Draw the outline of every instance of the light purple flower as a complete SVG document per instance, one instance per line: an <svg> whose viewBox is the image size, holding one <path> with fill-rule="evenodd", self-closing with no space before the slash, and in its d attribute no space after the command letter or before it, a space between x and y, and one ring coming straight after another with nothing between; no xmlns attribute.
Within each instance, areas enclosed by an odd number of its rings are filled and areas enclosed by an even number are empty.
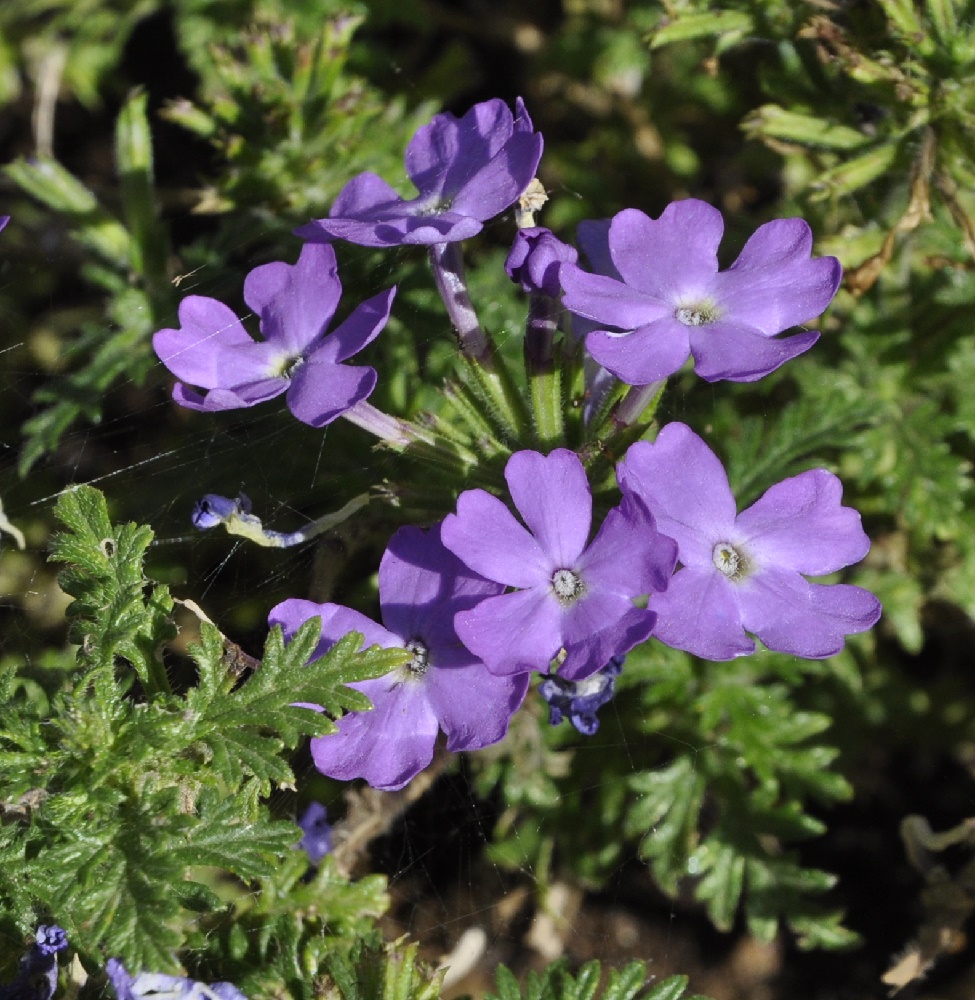
<svg viewBox="0 0 975 1000"><path fill-rule="evenodd" d="M152 338L156 355L177 378L208 391L202 395L178 381L172 395L179 404L192 409L212 411L249 407L287 392L287 405L297 419L316 428L326 425L369 396L378 379L372 367L342 364L376 338L387 322L395 288L387 290L361 304L332 332L326 333L342 294L332 247L306 243L295 266L275 261L250 271L244 285L244 300L259 318L264 341L253 340L232 310L214 298L187 296L179 306L180 329L162 329Z"/></svg>
<svg viewBox="0 0 975 1000"><path fill-rule="evenodd" d="M805 472L774 485L754 504L736 517L736 504L720 461L701 439L682 423L670 423L663 428L654 443L639 442L630 447L617 472L622 489L640 495L656 516L659 528L678 540L680 567L665 594L654 595L650 603L659 616L653 634L666 644L712 660L725 660L754 652L755 644L744 632L755 633L767 648L808 658L825 658L842 650L845 636L866 631L879 620L881 603L869 592L853 585L810 583L805 577L829 574L863 559L870 547L857 511L840 505L842 486L837 477L822 469Z"/></svg>
<svg viewBox="0 0 975 1000"><path fill-rule="evenodd" d="M6 226L10 219L10 216L0 216L0 231Z"/></svg>
<svg viewBox="0 0 975 1000"><path fill-rule="evenodd" d="M542 136L533 131L532 123L519 97L514 117L506 103L497 98L474 106L460 120L448 113L438 114L415 134L406 151L406 170L420 194L406 201L375 173L365 172L352 179L340 192L331 209L329 218L316 220L296 230L297 235L314 242L341 239L366 246L429 245L458 241L477 235L483 223L515 203L535 175L542 150Z"/></svg>
<svg viewBox="0 0 975 1000"><path fill-rule="evenodd" d="M377 789L400 789L431 762L439 729L445 732L449 751L475 750L497 742L505 736L510 718L524 699L529 679L494 677L459 641L453 625L455 615L503 588L472 573L441 544L439 525L427 532L411 527L400 528L392 537L379 567L379 594L384 628L358 612L333 604L318 604L303 600L287 600L273 609L268 622L282 625L287 636L293 635L303 622L320 615L322 639L313 656L320 656L351 630L364 634L364 647L406 648L413 659L385 676L353 684L373 702L373 711L347 714L337 722L339 732L311 740L312 756L320 772L343 781L361 777Z"/></svg>
<svg viewBox="0 0 975 1000"><path fill-rule="evenodd" d="M505 475L514 504L528 527L518 522L501 500L482 490L465 491L458 499L457 512L445 518L442 533L444 544L477 573L517 590L484 600L476 606L455 616L459 638L499 676L548 669L550 662L565 650L558 675L571 681L587 677L603 667L612 657L627 652L650 635L656 614L633 605L634 597L665 590L675 564L676 546L673 540L657 533L652 515L644 503L633 495L609 512L593 542L587 546L592 518L592 495L582 463L573 452L559 448L546 457L532 450L515 453L507 463Z"/></svg>
<svg viewBox="0 0 975 1000"><path fill-rule="evenodd" d="M297 825L302 829L303 835L297 847L305 851L312 865L318 865L324 857L332 851L332 828L327 819L327 809L321 802L312 801L308 805L302 815L297 821Z"/></svg>
<svg viewBox="0 0 975 1000"><path fill-rule="evenodd" d="M842 267L833 257L811 259L812 233L803 219L774 220L758 228L730 268L719 272L717 251L724 230L720 212L704 202L690 199L670 204L657 221L632 208L613 217L608 230L609 257L616 273L587 273L573 265L563 265L560 276L565 292L563 304L572 312L610 328L590 332L585 345L596 360L623 381L637 386L657 382L677 371L692 354L696 372L705 380L755 381L812 346L820 334L809 330L784 338L774 339L782 331L817 317L830 302L839 285Z"/></svg>
<svg viewBox="0 0 975 1000"><path fill-rule="evenodd" d="M142 972L133 977L118 959L112 958L106 963L106 971L118 1000L152 1000L164 995L167 1000L214 1000L247 1000L246 996L235 986L228 982L205 984L189 978L160 973Z"/></svg>
<svg viewBox="0 0 975 1000"><path fill-rule="evenodd" d="M527 294L543 294L556 299L560 294L559 269L562 263L577 263L578 254L574 247L561 241L548 229L540 227L518 230L505 264L505 269L512 281L518 283Z"/></svg>

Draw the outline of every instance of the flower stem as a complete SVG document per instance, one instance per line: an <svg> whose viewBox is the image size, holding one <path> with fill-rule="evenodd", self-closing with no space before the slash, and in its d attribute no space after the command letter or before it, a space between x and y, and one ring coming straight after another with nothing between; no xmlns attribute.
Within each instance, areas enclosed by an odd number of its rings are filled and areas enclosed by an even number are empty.
<svg viewBox="0 0 975 1000"><path fill-rule="evenodd" d="M625 397L619 403L613 416L614 423L619 427L629 426L640 421L647 422L652 419L663 393L666 383L666 379L640 386L631 386Z"/></svg>
<svg viewBox="0 0 975 1000"><path fill-rule="evenodd" d="M462 352L467 356L483 364L489 364L491 352L489 340L480 324L468 291L460 243L439 243L430 247L430 257L435 283L456 331Z"/></svg>
<svg viewBox="0 0 975 1000"><path fill-rule="evenodd" d="M356 404L344 413L343 417L383 441L395 447L404 448L417 441L428 440L420 431L404 421L384 413L364 400Z"/></svg>

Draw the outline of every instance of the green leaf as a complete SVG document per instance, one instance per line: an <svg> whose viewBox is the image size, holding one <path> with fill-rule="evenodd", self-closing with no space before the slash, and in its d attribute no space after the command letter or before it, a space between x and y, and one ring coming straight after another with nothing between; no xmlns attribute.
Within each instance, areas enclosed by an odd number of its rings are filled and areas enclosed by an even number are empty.
<svg viewBox="0 0 975 1000"><path fill-rule="evenodd" d="M108 673L114 673L116 658L123 658L133 667L148 692L168 691L168 683L161 659L161 645L176 633L170 618L173 603L166 587L151 585L144 575L142 561L154 535L149 527L133 525L112 526L103 495L91 487L81 486L61 493L54 515L69 529L57 535L52 542L50 559L69 564L58 577L62 588L75 599L67 610L72 640L82 645L81 661L92 670L106 675L101 681L103 695L109 695Z"/></svg>
<svg viewBox="0 0 975 1000"><path fill-rule="evenodd" d="M748 135L771 138L818 148L851 151L872 143L872 138L858 129L825 120L816 116L788 110L774 104L767 104L757 109L744 119L742 127Z"/></svg>
<svg viewBox="0 0 975 1000"><path fill-rule="evenodd" d="M200 666L200 684L185 697L199 751L228 784L237 784L246 776L256 778L261 795L270 794L272 784L287 785L294 780L291 770L281 757L282 748L295 746L301 737L324 735L337 729L329 716L339 716L345 711L363 711L371 708L367 697L346 685L380 676L409 658L405 650L372 648L360 654L362 636L353 632L338 642L322 658L306 662L320 639L320 621L316 617L303 625L287 645L278 626L270 631L260 667L238 688L231 692L235 680L226 667L223 639L214 627L204 622L201 628L202 644L189 649ZM322 713L298 706L295 702L320 705Z"/></svg>
<svg viewBox="0 0 975 1000"><path fill-rule="evenodd" d="M681 14L674 20L665 20L649 34L650 49L656 49L671 44L724 34L733 35L745 35L753 32L754 24L751 15L745 12L724 9L697 14Z"/></svg>

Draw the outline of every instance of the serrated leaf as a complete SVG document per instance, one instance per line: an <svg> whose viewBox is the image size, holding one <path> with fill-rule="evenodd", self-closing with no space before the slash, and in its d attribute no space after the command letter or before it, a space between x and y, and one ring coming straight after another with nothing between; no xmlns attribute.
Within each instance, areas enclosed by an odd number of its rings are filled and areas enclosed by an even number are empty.
<svg viewBox="0 0 975 1000"><path fill-rule="evenodd" d="M193 718L197 744L211 760L211 766L232 786L247 776L256 778L261 795L269 794L273 784L288 784L294 779L291 770L281 757L282 748L295 746L301 737L325 735L337 729L329 716L339 716L345 711L369 710L368 698L346 684L382 675L408 657L404 650L372 648L358 653L363 637L351 632L316 661L306 662L320 639L320 621L315 617L300 628L291 641L285 645L280 627L270 630L261 664L239 688L230 692L233 681L225 667L223 638L208 622L201 625L201 644L190 649L200 668L200 685L187 693L186 705ZM299 706L295 702L320 705L322 713Z"/></svg>
<svg viewBox="0 0 975 1000"><path fill-rule="evenodd" d="M645 995L645 1000L680 1000L688 986L688 976L675 975L659 983Z"/></svg>

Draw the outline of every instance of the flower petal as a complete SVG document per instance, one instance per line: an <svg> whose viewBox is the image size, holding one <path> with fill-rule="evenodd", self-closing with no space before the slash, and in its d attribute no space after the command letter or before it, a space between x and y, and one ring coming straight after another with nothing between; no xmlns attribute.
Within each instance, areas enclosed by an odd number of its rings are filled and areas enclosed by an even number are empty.
<svg viewBox="0 0 975 1000"><path fill-rule="evenodd" d="M183 299L179 307L180 329L162 329L153 336L153 347L160 360L178 379L205 389L228 388L267 377L270 373L267 348L251 339L234 312L216 299L193 295Z"/></svg>
<svg viewBox="0 0 975 1000"><path fill-rule="evenodd" d="M719 460L702 439L682 423L674 422L664 426L653 443L639 442L631 446L617 470L619 483L624 490L632 490L646 503L655 517L657 530L676 540L679 550L679 560L686 566L699 566L713 570L713 548L718 541L734 541L736 506L725 471Z"/></svg>
<svg viewBox="0 0 975 1000"><path fill-rule="evenodd" d="M427 697L426 686L423 682L391 680L395 673L375 680L361 682L354 685L372 700L374 707L370 712L351 713L338 720L338 733L311 739L312 757L318 770L328 776L341 780L364 778L371 786L384 790L398 790L431 763L439 724Z"/></svg>
<svg viewBox="0 0 975 1000"><path fill-rule="evenodd" d="M597 672L614 656L624 654L649 637L653 629L656 618L655 611L635 608L629 599L610 593L595 591L586 595L563 612L562 643L566 650L566 656L559 669L559 676L569 680L580 680Z"/></svg>
<svg viewBox="0 0 975 1000"><path fill-rule="evenodd" d="M249 271L244 284L244 298L249 307L260 316L261 330L266 340L275 344L283 354L294 356L303 355L325 331L337 307L341 293L334 250L326 243L305 243L295 266L277 260Z"/></svg>
<svg viewBox="0 0 975 1000"><path fill-rule="evenodd" d="M485 599L468 611L460 612L455 618L455 627L458 635L470 651L485 663L491 673L507 675L547 669L552 659L562 647L562 614L559 604L553 595L538 587Z"/></svg>
<svg viewBox="0 0 975 1000"><path fill-rule="evenodd" d="M404 639L421 638L431 650L431 658L439 666L444 657L438 655L441 651L452 652L458 647L463 651L463 659L470 663L471 657L462 647L454 629L454 616L460 611L469 609L485 597L500 594L504 586L477 575L442 544L440 537L441 525L436 525L428 531L409 526L398 529L391 538L381 561L379 571L379 589L383 620L389 628Z"/></svg>
<svg viewBox="0 0 975 1000"><path fill-rule="evenodd" d="M477 749L496 743L504 737L511 717L523 701L529 685L529 673L506 677L497 676L489 672L484 664L472 659L463 666L431 669L427 687L429 700L447 738L447 749L452 752Z"/></svg>
<svg viewBox="0 0 975 1000"><path fill-rule="evenodd" d="M207 412L211 412L250 407L275 397L285 392L289 385L289 379L280 377L238 386L234 390L217 388L201 394L178 382L173 387L172 396L175 401L186 408Z"/></svg>
<svg viewBox="0 0 975 1000"><path fill-rule="evenodd" d="M875 596L862 588L844 584L826 585L810 583L794 571L772 567L754 575L738 588L742 619L745 628L757 635L769 649L809 658L824 658L842 651L846 635L867 631L879 620L882 606Z"/></svg>
<svg viewBox="0 0 975 1000"><path fill-rule="evenodd" d="M512 112L505 102L497 98L472 106L460 120L448 112L435 115L429 124L420 128L408 144L405 157L407 171L420 193L451 196L457 191L489 160L501 149L513 133Z"/></svg>
<svg viewBox="0 0 975 1000"><path fill-rule="evenodd" d="M695 372L710 383L722 379L743 382L756 381L813 346L820 336L818 331L805 331L791 336L772 339L756 328L740 325L729 320L719 320L703 326L689 328L691 352L695 359Z"/></svg>
<svg viewBox="0 0 975 1000"><path fill-rule="evenodd" d="M672 307L661 300L605 275L588 273L574 264L567 263L560 268L559 278L564 290L563 306L572 313L621 330L633 330L672 313Z"/></svg>
<svg viewBox="0 0 975 1000"><path fill-rule="evenodd" d="M622 281L622 278L612 260L609 244L609 233L612 219L602 219L600 220L584 220L579 223L576 230L578 246L588 261L593 272Z"/></svg>
<svg viewBox="0 0 975 1000"><path fill-rule="evenodd" d="M554 569L550 557L500 500L480 489L462 492L457 502L457 513L446 516L441 531L442 543L471 569L490 580L516 587L529 587L547 583Z"/></svg>
<svg viewBox="0 0 975 1000"><path fill-rule="evenodd" d="M596 361L622 381L631 385L646 385L666 378L681 368L690 355L688 328L669 315L636 329L632 333L621 335L599 330L589 333L586 339L586 348Z"/></svg>
<svg viewBox="0 0 975 1000"><path fill-rule="evenodd" d="M827 574L857 562L867 554L871 543L862 528L860 515L855 509L841 506L842 484L838 478L825 470L817 468L775 484L754 504L738 516L737 525L751 555L762 565L773 565L814 576Z"/></svg>
<svg viewBox="0 0 975 1000"><path fill-rule="evenodd" d="M552 569L572 569L585 548L591 526L592 508L592 495L583 465L576 454L566 449L555 449L547 456L528 450L513 454L506 465L505 476L514 504L541 548L548 557Z"/></svg>
<svg viewBox="0 0 975 1000"><path fill-rule="evenodd" d="M371 394L377 381L376 370L370 367L319 362L313 358L298 367L292 378L287 397L288 407L297 419L313 427L322 427L333 421Z"/></svg>
<svg viewBox="0 0 975 1000"><path fill-rule="evenodd" d="M704 567L686 567L675 574L666 592L652 597L649 606L658 616L653 631L654 636L667 645L709 660L722 661L753 653L756 645L746 636L742 626L736 588L717 569Z"/></svg>
<svg viewBox="0 0 975 1000"><path fill-rule="evenodd" d="M364 636L362 648L378 645L384 648L402 647L403 643L399 637L359 612L333 603L318 603L301 599L288 599L271 608L268 618L269 626L281 625L286 640L290 640L303 623L314 617L321 618L321 638L310 659L321 657L337 642L351 631L359 632Z"/></svg>
<svg viewBox="0 0 975 1000"><path fill-rule="evenodd" d="M696 198L670 203L657 221L634 209L627 209L617 214L610 223L609 242L612 258L624 281L632 287L659 298L674 306L681 298L706 296L718 271L717 250L723 234L723 221L719 210Z"/></svg>
<svg viewBox="0 0 975 1000"><path fill-rule="evenodd" d="M314 361L343 362L361 350L375 339L387 323L396 288L393 287L361 303L353 311L337 328L329 333L318 347L310 354L309 359Z"/></svg>
<svg viewBox="0 0 975 1000"><path fill-rule="evenodd" d="M534 177L542 152L543 140L540 134L519 133L512 136L501 150L469 177L467 181L457 189L451 201L452 211L483 221L494 217L512 205L519 197Z"/></svg>
<svg viewBox="0 0 975 1000"><path fill-rule="evenodd" d="M728 318L740 325L754 327L769 336L818 317L830 302L838 289L842 273L840 262L834 257L811 259L812 233L805 220L795 218L772 221L763 225L752 235L731 268L717 276L714 285L715 297L726 310Z"/></svg>
<svg viewBox="0 0 975 1000"><path fill-rule="evenodd" d="M588 587L596 587L631 599L644 594L665 590L674 570L677 554L677 544L673 539L659 533L649 507L633 492L626 492L620 505L609 511L597 535L578 563L578 569Z"/></svg>

